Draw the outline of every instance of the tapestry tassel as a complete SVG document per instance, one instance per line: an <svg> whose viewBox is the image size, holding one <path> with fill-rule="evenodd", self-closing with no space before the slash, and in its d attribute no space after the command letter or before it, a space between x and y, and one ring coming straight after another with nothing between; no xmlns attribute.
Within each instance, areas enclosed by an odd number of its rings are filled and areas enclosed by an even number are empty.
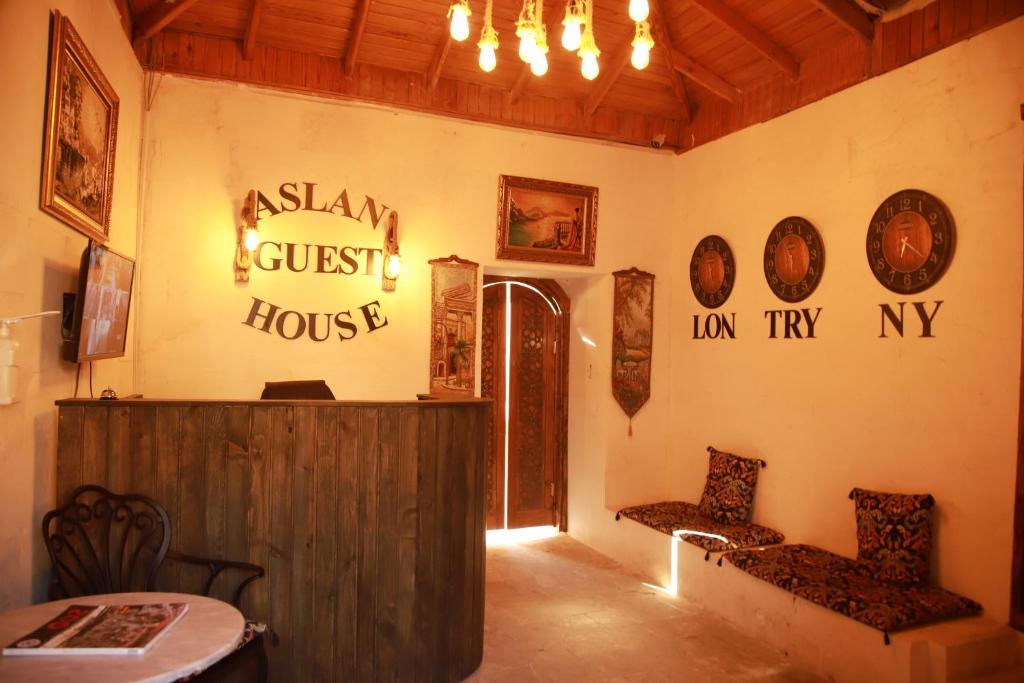
<svg viewBox="0 0 1024 683"><path fill-rule="evenodd" d="M629 419L628 436L632 437L633 435L632 418Z"/></svg>
<svg viewBox="0 0 1024 683"><path fill-rule="evenodd" d="M721 567L724 559L724 554L721 556L720 556L717 562L717 566Z"/></svg>
<svg viewBox="0 0 1024 683"><path fill-rule="evenodd" d="M883 631L883 640L885 645L887 646L891 644L891 640L888 631Z"/></svg>
<svg viewBox="0 0 1024 683"><path fill-rule="evenodd" d="M618 511L615 516L615 521L619 521L621 517L620 513Z"/></svg>
<svg viewBox="0 0 1024 683"><path fill-rule="evenodd" d="M707 562L710 560L710 551L707 551L704 558L704 561Z"/></svg>

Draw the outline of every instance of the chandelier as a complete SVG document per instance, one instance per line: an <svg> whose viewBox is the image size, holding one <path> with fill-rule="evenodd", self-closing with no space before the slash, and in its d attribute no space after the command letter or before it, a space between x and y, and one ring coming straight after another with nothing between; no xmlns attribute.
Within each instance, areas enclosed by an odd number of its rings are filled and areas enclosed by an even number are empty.
<svg viewBox="0 0 1024 683"><path fill-rule="evenodd" d="M594 13L593 0L566 0L561 44L564 49L577 55L581 61L581 74L588 80L594 80L600 74L600 54L594 33L593 19ZM521 60L528 64L532 73L538 77L547 74L549 48L543 8L544 0L523 0L522 7L515 25L515 35L519 39L518 54ZM650 13L649 0L628 0L628 13L635 26L631 64L637 70L644 70L650 62L650 51L654 44L647 19ZM479 67L490 74L497 66L498 34L493 25L493 0L486 0L484 22L477 45L480 50ZM449 7L450 35L456 41L465 41L470 34L469 17L473 15L468 0L454 0Z"/></svg>

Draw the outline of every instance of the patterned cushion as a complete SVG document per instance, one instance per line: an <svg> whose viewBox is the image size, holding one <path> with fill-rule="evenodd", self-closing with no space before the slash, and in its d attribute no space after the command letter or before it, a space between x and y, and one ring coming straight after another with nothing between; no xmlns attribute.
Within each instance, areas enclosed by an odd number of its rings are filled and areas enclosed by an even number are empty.
<svg viewBox="0 0 1024 683"><path fill-rule="evenodd" d="M703 515L697 505L679 500L623 508L617 515L621 515L669 535L680 530L700 533L678 534L682 540L712 552L782 543L784 538L781 533L765 527L749 523L722 523ZM707 536L700 534L714 534Z"/></svg>
<svg viewBox="0 0 1024 683"><path fill-rule="evenodd" d="M741 570L805 599L885 632L892 632L940 620L977 615L982 611L982 606L972 600L924 583L899 585L879 580L868 574L861 563L810 545L784 545L758 550L740 550L727 553L724 557Z"/></svg>
<svg viewBox="0 0 1024 683"><path fill-rule="evenodd" d="M709 446L710 457L709 468L705 487L699 505L701 513L723 523L748 523L751 517L753 501L761 461L742 457L719 451Z"/></svg>
<svg viewBox="0 0 1024 683"><path fill-rule="evenodd" d="M880 580L898 583L915 583L927 580L932 542L931 538L933 497L929 495L910 495L874 492L855 488L850 495L855 500L858 546L858 560L872 576Z"/></svg>
<svg viewBox="0 0 1024 683"><path fill-rule="evenodd" d="M227 657L250 644L258 636L264 634L267 630L267 626L265 623L252 621L247 620L241 637L234 650L224 657ZM204 668L193 672L183 677L176 679L173 683L186 683L194 680L207 670Z"/></svg>

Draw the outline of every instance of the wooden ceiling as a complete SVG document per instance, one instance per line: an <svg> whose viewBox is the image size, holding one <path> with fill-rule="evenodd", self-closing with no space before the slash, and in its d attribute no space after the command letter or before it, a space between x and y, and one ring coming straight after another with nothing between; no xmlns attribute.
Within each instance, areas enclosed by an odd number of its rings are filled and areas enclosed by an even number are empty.
<svg viewBox="0 0 1024 683"><path fill-rule="evenodd" d="M559 45L565 0L545 0L544 15L551 42L550 71L536 78L518 58L514 29L522 0L494 0L494 25L499 34L498 67L489 74L477 67L477 41L484 14L484 0L471 0L471 38L461 44L448 38L447 0L115 0L141 63L148 69L374 102L457 117L646 146L662 135L665 147L681 151L786 112L1023 14L1024 0L939 0L884 24L854 0L650 0L655 47L649 68L638 72L628 63L634 26L627 14L628 0L594 0L594 29L601 56L601 76L592 82L581 77L578 58ZM874 6L903 4L876 0Z"/></svg>

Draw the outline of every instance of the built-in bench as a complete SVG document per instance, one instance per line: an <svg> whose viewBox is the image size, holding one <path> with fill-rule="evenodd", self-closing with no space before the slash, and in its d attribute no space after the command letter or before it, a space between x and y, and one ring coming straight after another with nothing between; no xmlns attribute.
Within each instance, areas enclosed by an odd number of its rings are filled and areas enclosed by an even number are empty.
<svg viewBox="0 0 1024 683"><path fill-rule="evenodd" d="M682 501L667 501L656 503L627 507L617 511L616 520L625 517L665 534L679 538L706 551L705 560L709 559L710 553L731 550L779 544L785 540L783 534L775 530L748 522L727 523L718 521L701 513L698 505Z"/></svg>

